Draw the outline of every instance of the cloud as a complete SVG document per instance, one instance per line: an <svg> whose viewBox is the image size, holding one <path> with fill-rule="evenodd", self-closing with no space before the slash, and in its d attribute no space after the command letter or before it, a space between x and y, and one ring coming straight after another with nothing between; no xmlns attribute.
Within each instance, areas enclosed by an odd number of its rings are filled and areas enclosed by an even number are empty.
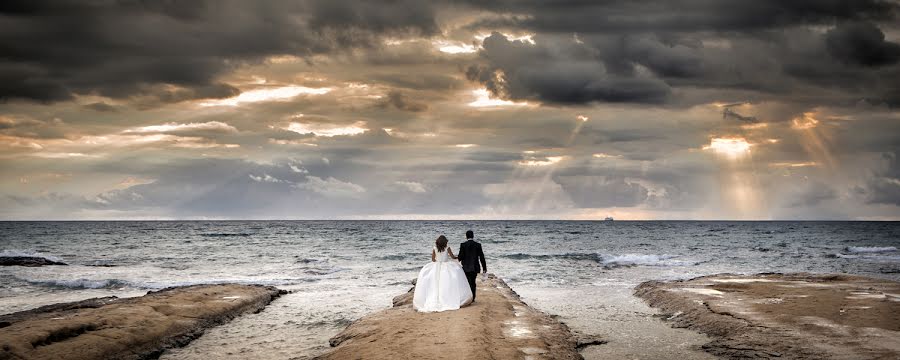
<svg viewBox="0 0 900 360"><path fill-rule="evenodd" d="M281 180L277 178L273 177L268 174L263 174L263 176L256 176L252 174L247 175L254 181L258 182L277 183L287 183L287 181Z"/></svg>
<svg viewBox="0 0 900 360"><path fill-rule="evenodd" d="M428 191L423 184L417 182L409 181L398 181L394 183L407 191L414 193L425 193Z"/></svg>
<svg viewBox="0 0 900 360"><path fill-rule="evenodd" d="M4 50L4 58L0 63L0 99L23 99L44 102L71 100L77 96L93 94L119 99L142 95L154 97L164 104L195 99L221 99L235 96L240 91L219 79L244 64L256 62L275 55L309 56L340 52L353 48L371 48L384 36L402 34L432 35L438 32L432 4L416 1L376 1L362 3L342 0L286 2L276 1L205 1L144 3L140 2L26 1L12 0L0 5L0 24L5 29L0 36L0 45Z"/></svg>
<svg viewBox="0 0 900 360"><path fill-rule="evenodd" d="M736 1L653 0L636 2L438 1L223 1L212 2L8 1L0 3L0 99L0 195L7 199L0 208L3 217L68 218L337 218L358 217L583 218L595 213L625 211L643 218L899 218L897 146L900 141L898 38L897 1ZM744 194L748 207L735 206L735 194ZM155 181L121 182L129 178Z"/></svg>
<svg viewBox="0 0 900 360"><path fill-rule="evenodd" d="M428 106L426 103L414 101L407 96L398 91L389 92L385 101L381 106L385 107L389 106L403 111L420 112L427 110Z"/></svg>
<svg viewBox="0 0 900 360"><path fill-rule="evenodd" d="M350 182L346 182L330 177L324 179L313 176L308 176L306 183L297 184L295 187L312 191L327 197L342 198L352 198L361 196L361 194L366 192L366 189L359 185Z"/></svg>
<svg viewBox="0 0 900 360"><path fill-rule="evenodd" d="M858 189L864 196L867 202L873 204L888 204L900 206L900 158L898 150L896 148L895 151L883 153L882 158L884 164L880 170L871 178L866 181L865 188Z"/></svg>
<svg viewBox="0 0 900 360"><path fill-rule="evenodd" d="M643 204L648 198L648 190L640 184L632 182L626 182L624 178L608 178L593 176L559 176L557 180L562 188L579 207L590 208L623 207L632 207Z"/></svg>
<svg viewBox="0 0 900 360"><path fill-rule="evenodd" d="M344 126L335 124L325 123L295 122L291 122L283 129L303 135L310 134L322 137L349 136L362 134L368 131L364 122L358 122Z"/></svg>
<svg viewBox="0 0 900 360"><path fill-rule="evenodd" d="M900 59L900 44L885 41L883 32L874 24L866 22L855 22L841 24L826 33L826 44L830 54L840 60L846 63L865 66L878 66L894 64Z"/></svg>
<svg viewBox="0 0 900 360"><path fill-rule="evenodd" d="M125 130L123 133L147 134L159 133L168 134L181 134L201 132L209 132L232 133L238 132L235 127L223 122L215 121L200 123L187 123L181 124L172 122L159 125L153 125L137 127Z"/></svg>
<svg viewBox="0 0 900 360"><path fill-rule="evenodd" d="M576 6L569 2L526 2L511 0L485 2L469 0L469 4L496 12L518 14L523 16L495 18L472 26L488 28L517 26L544 32L580 33L579 34L652 31L660 32L743 31L755 31L801 24L829 24L837 20L867 19L880 20L894 19L900 5L890 0L847 0L825 1L808 0L798 1L762 0L750 2L739 0L727 0L712 2L685 0L658 0L635 2L593 2L581 3ZM615 16L597 16L597 14L615 14Z"/></svg>
<svg viewBox="0 0 900 360"><path fill-rule="evenodd" d="M484 40L482 55L488 61L486 66L470 66L467 70L467 78L484 84L494 95L504 99L523 100L537 100L551 103L572 104L594 102L616 102L661 103L669 96L670 88L665 82L650 76L624 76L609 72L603 64L594 60L590 50L572 40L545 46L544 39L537 38L534 44L523 41L511 41L501 34L496 32Z"/></svg>

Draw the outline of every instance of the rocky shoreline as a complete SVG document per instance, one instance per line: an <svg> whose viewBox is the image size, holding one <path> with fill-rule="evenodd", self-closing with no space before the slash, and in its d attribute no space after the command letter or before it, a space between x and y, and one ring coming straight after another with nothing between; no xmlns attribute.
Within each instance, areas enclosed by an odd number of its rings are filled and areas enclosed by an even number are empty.
<svg viewBox="0 0 900 360"><path fill-rule="evenodd" d="M91 299L77 302L51 305L31 310L0 316L0 359L150 359L157 358L165 349L182 346L203 334L205 329L224 323L244 313L260 311L273 300L286 292L273 287L252 285L223 284L219 285L198 285L163 289L141 297L120 299L113 297Z"/></svg>
<svg viewBox="0 0 900 360"><path fill-rule="evenodd" d="M578 347L604 343L601 339L579 337L570 331L568 327L547 314L533 308L521 301L518 295L501 279L491 274L479 278L476 302L457 311L433 313L418 313L411 306L413 289L395 298L393 307L366 316L356 321L331 339L330 344L335 348L316 359L351 359L398 358L461 359L477 358L492 359L581 359Z"/></svg>
<svg viewBox="0 0 900 360"><path fill-rule="evenodd" d="M635 295L645 300L649 305L660 309L671 326L692 329L709 335L716 340L702 346L704 350L714 355L727 358L838 359L877 359L900 358L900 283L887 280L847 275L775 274L741 275L723 274L670 282L648 281L635 288Z"/></svg>

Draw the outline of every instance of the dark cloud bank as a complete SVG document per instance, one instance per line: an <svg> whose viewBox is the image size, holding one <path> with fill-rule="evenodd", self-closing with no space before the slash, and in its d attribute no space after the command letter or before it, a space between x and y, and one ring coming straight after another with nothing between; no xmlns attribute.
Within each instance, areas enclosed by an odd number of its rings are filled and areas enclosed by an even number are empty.
<svg viewBox="0 0 900 360"><path fill-rule="evenodd" d="M757 186L777 209L757 216L784 218L900 217L900 132L896 110L900 103L900 2L879 0L761 1L534 1L305 0L301 1L98 1L0 1L0 137L10 149L0 160L4 168L0 217L66 217L71 211L98 217L323 217L391 214L446 215L499 211L491 216L522 215L552 217L561 210L636 208L661 212L663 217L692 217L694 211L719 201L718 188ZM111 150L102 157L71 151L30 158L15 156L42 149L39 141L51 139L64 145L85 135L126 136L135 126L218 122L229 131L219 133L188 128L141 134L190 138L193 145L240 145L229 152L215 147L161 149L147 145ZM327 95L239 106L233 110L182 115L195 99L229 99L242 91L234 77L252 75L263 71L276 83L295 84L301 73L325 79L309 81L336 89ZM73 187L20 195L17 186L47 178L80 178L86 186L105 177L139 176L142 183L81 193ZM752 139L754 159L730 165L703 150L713 136ZM484 87L496 99L527 102L532 105L480 112L468 107L470 90ZM290 122L326 127L366 126L364 134L328 136L286 130ZM835 116L818 119L814 129L793 128L792 120L824 107ZM431 43L442 39L473 46L473 53L445 55ZM276 55L302 59L290 67L269 66ZM696 217L731 216L724 204ZM364 82L372 93L354 93L341 87ZM722 110L696 110L714 101L729 104ZM557 167L526 166L522 161L559 162ZM592 119L581 127L573 125L581 113Z"/></svg>

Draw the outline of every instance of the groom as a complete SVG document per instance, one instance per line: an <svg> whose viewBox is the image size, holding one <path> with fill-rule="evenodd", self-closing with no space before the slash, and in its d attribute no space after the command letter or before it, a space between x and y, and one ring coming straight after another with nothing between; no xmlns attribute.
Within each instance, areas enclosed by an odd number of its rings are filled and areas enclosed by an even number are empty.
<svg viewBox="0 0 900 360"><path fill-rule="evenodd" d="M469 230L466 233L467 241L461 244L459 250L458 257L461 263L471 289L473 297L472 300L475 301L476 279L477 275L480 271L487 272L487 268L485 258L482 249L481 244L475 241L473 231ZM479 268L479 260L481 265Z"/></svg>

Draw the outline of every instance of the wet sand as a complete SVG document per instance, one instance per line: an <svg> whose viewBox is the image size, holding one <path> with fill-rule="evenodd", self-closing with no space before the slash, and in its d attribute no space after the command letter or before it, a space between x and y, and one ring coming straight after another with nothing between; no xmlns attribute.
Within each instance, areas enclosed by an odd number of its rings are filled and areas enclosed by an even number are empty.
<svg viewBox="0 0 900 360"><path fill-rule="evenodd" d="M710 335L714 340L704 345L704 350L715 355L730 358L775 358L870 359L900 359L900 283L887 280L845 275L802 274L762 274L750 276L723 274L682 281L665 282L649 281L637 287L635 294L666 314L671 325L696 330Z"/></svg>
<svg viewBox="0 0 900 360"><path fill-rule="evenodd" d="M184 345L202 334L206 328L226 322L243 313L259 311L274 299L281 295L282 291L272 287L243 285L199 285L164 289L141 297L120 299L113 297L92 299L71 303L51 305L31 310L0 316L0 359L138 359L155 358L166 349Z"/></svg>
<svg viewBox="0 0 900 360"><path fill-rule="evenodd" d="M411 306L412 292L394 298L394 307L365 316L331 339L333 349L318 359L386 359L390 358L469 359L582 359L577 350L579 340L567 327L550 316L529 306L520 300L519 296L499 278L491 275L485 278L479 277L476 302L457 311L430 313L418 313ZM601 342L601 339L579 339L584 342Z"/></svg>

